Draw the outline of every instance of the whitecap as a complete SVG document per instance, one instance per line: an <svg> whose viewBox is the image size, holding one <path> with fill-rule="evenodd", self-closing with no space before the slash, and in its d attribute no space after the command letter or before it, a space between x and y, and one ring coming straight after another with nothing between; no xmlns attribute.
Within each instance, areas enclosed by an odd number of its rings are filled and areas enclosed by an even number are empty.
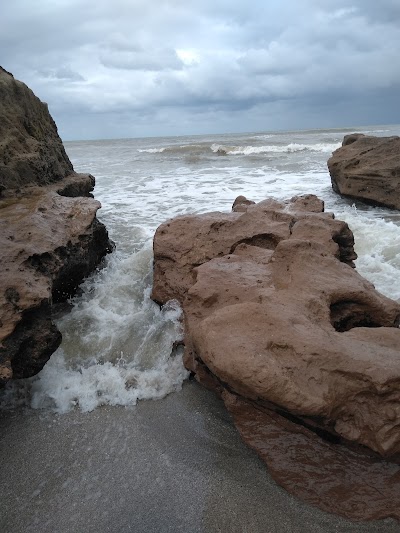
<svg viewBox="0 0 400 533"><path fill-rule="evenodd" d="M252 146L227 146L216 144L211 145L211 150L216 153L219 153L223 152L229 155L250 155L268 153L290 153L306 151L315 152L322 152L331 153L342 145L339 142L337 143L324 143L308 144L290 143L286 145L274 145Z"/></svg>
<svg viewBox="0 0 400 533"><path fill-rule="evenodd" d="M145 153L161 153L165 151L165 147L161 148L155 148L141 149L137 149L138 152Z"/></svg>

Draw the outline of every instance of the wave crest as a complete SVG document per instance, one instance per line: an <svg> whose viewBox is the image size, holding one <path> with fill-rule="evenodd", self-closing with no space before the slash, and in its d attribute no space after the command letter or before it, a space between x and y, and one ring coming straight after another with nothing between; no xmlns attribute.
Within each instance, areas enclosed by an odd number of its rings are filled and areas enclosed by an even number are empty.
<svg viewBox="0 0 400 533"><path fill-rule="evenodd" d="M211 150L215 153L229 155L254 155L266 153L291 153L304 151L317 152L323 152L330 153L340 147L342 143L328 143L306 144L291 143L286 145L274 145L252 146L227 146L216 144L211 144Z"/></svg>

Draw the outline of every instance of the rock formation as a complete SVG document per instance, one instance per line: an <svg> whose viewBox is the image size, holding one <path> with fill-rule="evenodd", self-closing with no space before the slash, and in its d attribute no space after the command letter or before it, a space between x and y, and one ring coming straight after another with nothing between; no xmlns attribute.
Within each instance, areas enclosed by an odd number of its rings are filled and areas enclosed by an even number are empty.
<svg viewBox="0 0 400 533"><path fill-rule="evenodd" d="M94 187L94 176L75 173L58 135L56 126L47 109L47 105L41 102L26 85L14 79L12 75L0 67L0 244L1 248L0 265L1 270L0 291L0 383L12 378L30 377L38 372L61 342L61 335L51 320L52 303L64 300L73 294L79 284L95 267L111 247L105 227L95 217L101 203L93 199L91 192Z"/></svg>
<svg viewBox="0 0 400 533"><path fill-rule="evenodd" d="M359 134L345 135L342 147L336 150L328 161L328 166L334 191L348 197L361 200L372 205L383 206L400 210L400 137L376 137Z"/></svg>
<svg viewBox="0 0 400 533"><path fill-rule="evenodd" d="M280 419L337 444L344 443L372 450L382 456L400 455L400 305L378 293L354 268L353 235L346 223L335 219L332 214L323 212L323 203L317 197L310 195L281 203L271 199L252 205L241 196L235 203L235 211L231 213L211 213L178 217L161 225L157 230L154 241L154 274L153 299L161 304L176 298L183 307L185 319L185 364L200 382L219 391L235 418L239 428L260 454L267 446L260 437L259 424L254 422L263 413L281 424ZM332 496L325 508L346 514L340 501L345 491L337 490L337 500ZM389 490L395 490L394 502L400 509L400 473L397 467L397 483L392 479ZM253 418L236 416L238 402L245 405L244 411L253 413ZM388 511L381 508L373 516L393 515L391 503ZM356 517L354 501L348 504L349 516Z"/></svg>

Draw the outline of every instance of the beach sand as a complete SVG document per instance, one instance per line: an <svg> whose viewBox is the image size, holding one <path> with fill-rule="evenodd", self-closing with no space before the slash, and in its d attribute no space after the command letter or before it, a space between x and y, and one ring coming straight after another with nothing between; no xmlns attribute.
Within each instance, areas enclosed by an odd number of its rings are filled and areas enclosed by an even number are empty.
<svg viewBox="0 0 400 533"><path fill-rule="evenodd" d="M256 454L244 445L221 401L217 397L194 382L186 382L182 391L158 401L143 401L133 408L103 407L86 414L78 410L61 415L24 409L0 412L0 447L1 465L0 488L0 532L5 533L53 533L194 532L259 533L400 532L400 523L390 519L367 523L353 522L322 512L299 501L277 486Z"/></svg>

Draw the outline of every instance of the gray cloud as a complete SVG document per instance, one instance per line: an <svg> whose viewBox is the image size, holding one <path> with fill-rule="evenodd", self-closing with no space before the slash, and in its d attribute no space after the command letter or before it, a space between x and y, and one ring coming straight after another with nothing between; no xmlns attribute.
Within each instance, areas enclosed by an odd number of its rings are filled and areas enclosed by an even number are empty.
<svg viewBox="0 0 400 533"><path fill-rule="evenodd" d="M49 105L63 137L87 137L172 134L283 128L317 127L338 126L359 122L400 122L400 113L389 96L400 89L400 71L397 67L400 36L400 6L397 0L336 0L272 1L256 0L252 5L224 0L159 0L152 2L141 0L58 0L39 0L35 3L25 0L13 0L0 6L0 63L29 85Z"/></svg>
<svg viewBox="0 0 400 533"><path fill-rule="evenodd" d="M162 48L156 49L140 49L136 48L126 49L106 47L99 55L99 60L102 65L108 68L126 70L154 71L158 71L174 69L179 71L183 66L183 62L179 59L175 50Z"/></svg>
<svg viewBox="0 0 400 533"><path fill-rule="evenodd" d="M84 77L78 73L74 71L66 65L60 67L55 69L44 69L38 72L41 75L46 78L59 80L63 80L73 82L85 81Z"/></svg>

